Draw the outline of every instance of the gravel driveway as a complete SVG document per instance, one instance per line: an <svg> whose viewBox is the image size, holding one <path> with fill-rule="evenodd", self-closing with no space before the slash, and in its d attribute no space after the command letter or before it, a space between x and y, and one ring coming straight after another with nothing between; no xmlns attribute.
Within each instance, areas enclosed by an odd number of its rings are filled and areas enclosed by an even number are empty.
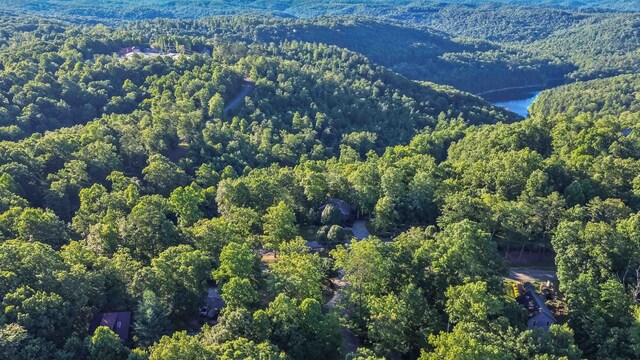
<svg viewBox="0 0 640 360"><path fill-rule="evenodd" d="M529 268L511 268L509 272L509 279L525 282L536 281L557 281L557 274L556 270L549 269Z"/></svg>
<svg viewBox="0 0 640 360"><path fill-rule="evenodd" d="M361 240L370 236L370 234L366 226L366 221L362 220L359 220L354 222L352 229L354 236L357 240Z"/></svg>

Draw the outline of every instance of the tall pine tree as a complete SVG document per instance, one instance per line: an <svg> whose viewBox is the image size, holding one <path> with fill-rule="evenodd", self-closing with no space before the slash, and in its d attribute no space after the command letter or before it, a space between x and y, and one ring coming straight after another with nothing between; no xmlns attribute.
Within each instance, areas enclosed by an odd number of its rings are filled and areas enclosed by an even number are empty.
<svg viewBox="0 0 640 360"><path fill-rule="evenodd" d="M139 305L134 320L134 339L138 346L147 347L159 340L164 335L169 335L172 331L172 325L168 318L170 312L152 290L143 292L143 298Z"/></svg>

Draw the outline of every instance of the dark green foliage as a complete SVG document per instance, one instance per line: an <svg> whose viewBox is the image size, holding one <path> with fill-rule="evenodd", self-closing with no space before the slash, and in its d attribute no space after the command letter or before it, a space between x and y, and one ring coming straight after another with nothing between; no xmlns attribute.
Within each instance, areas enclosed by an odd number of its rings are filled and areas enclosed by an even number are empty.
<svg viewBox="0 0 640 360"><path fill-rule="evenodd" d="M319 228L316 233L316 239L321 243L325 243L328 239L327 234L328 236L328 232L331 227L329 226L323 226Z"/></svg>
<svg viewBox="0 0 640 360"><path fill-rule="evenodd" d="M69 241L69 235L64 223L50 210L44 211L37 209L31 209L11 208L0 216L0 223L4 224L2 232L7 240L13 238L31 242L39 242L47 244L57 248L65 244Z"/></svg>
<svg viewBox="0 0 640 360"><path fill-rule="evenodd" d="M532 105L531 112L532 116L548 117L564 113L575 116L583 112L587 112L597 115L621 115L626 112L633 113L640 113L640 102L636 95L640 90L640 77L636 75L624 75L620 76L577 83L559 87L543 92Z"/></svg>
<svg viewBox="0 0 640 360"><path fill-rule="evenodd" d="M134 315L135 320L133 326L134 340L138 346L145 348L153 344L163 336L171 333L172 325L168 318L170 311L167 312L166 305L161 303L160 299L151 290L146 290L143 294L142 298Z"/></svg>
<svg viewBox="0 0 640 360"><path fill-rule="evenodd" d="M226 302L227 309L246 308L251 308L256 304L259 299L259 295L249 279L236 277L233 277L223 285L221 298Z"/></svg>
<svg viewBox="0 0 640 360"><path fill-rule="evenodd" d="M326 226L337 225L341 223L341 213L339 209L335 206L329 203L323 210L321 214L321 223Z"/></svg>
<svg viewBox="0 0 640 360"><path fill-rule="evenodd" d="M198 308L206 288L206 282L210 277L211 261L202 251L193 249L190 245L179 245L166 249L151 261L151 266L144 268L136 274L133 285L136 291L142 294L148 290L156 293L165 309L170 309L170 319L174 321L187 317L193 310Z"/></svg>
<svg viewBox="0 0 640 360"><path fill-rule="evenodd" d="M120 337L107 327L101 326L96 329L96 330L93 336L90 338L89 351L91 359L102 360L114 359L115 360L123 360L127 359L129 351L122 343L121 345Z"/></svg>
<svg viewBox="0 0 640 360"><path fill-rule="evenodd" d="M444 359L474 358L518 359L632 359L640 350L638 294L640 183L638 82L633 74L560 87L542 94L532 109L532 117L525 120L454 88L416 80L430 80L471 91L638 72L638 14L590 9L484 4L435 4L428 2L197 2L113 2L50 2L0 2L0 89L0 357L10 359L57 358L203 359L208 358L315 359L340 358L341 337L358 337L363 347L354 358L370 357ZM568 324L553 326L548 333L524 330L522 307L503 294L504 254L515 250L555 251L561 290L568 307ZM96 312L133 311L132 352L106 327L89 336L88 323ZM382 237L347 241L336 206L321 207L329 198L344 199ZM333 13L353 16L297 19L256 16L217 17L195 20L150 20L119 23L122 18L170 16L180 17L265 8L280 14L323 15L331 4ZM206 297L214 279L225 305L215 326L203 325L198 309L214 300ZM334 251L311 252L300 235L319 222L318 239ZM158 56L117 57L119 49L132 46L155 47ZM8 12L16 6L34 12L49 11L47 19ZM72 18L64 15L72 5L82 5Z"/></svg>
<svg viewBox="0 0 640 360"><path fill-rule="evenodd" d="M341 225L332 225L327 233L327 239L332 242L337 243L341 242L345 240L345 232Z"/></svg>

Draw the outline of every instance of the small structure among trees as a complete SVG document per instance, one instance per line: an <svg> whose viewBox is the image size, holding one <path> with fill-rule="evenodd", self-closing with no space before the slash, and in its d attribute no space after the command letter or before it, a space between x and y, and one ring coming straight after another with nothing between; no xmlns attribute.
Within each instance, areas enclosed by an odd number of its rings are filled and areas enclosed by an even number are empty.
<svg viewBox="0 0 640 360"><path fill-rule="evenodd" d="M125 47L120 49L119 53L119 57L121 58L126 56L126 55L135 53L139 53L143 50L139 47L137 46L133 46L131 47Z"/></svg>
<svg viewBox="0 0 640 360"><path fill-rule="evenodd" d="M322 212L321 216L321 220L324 225L336 225L340 224L345 225L351 224L356 218L356 213L352 206L351 206L342 200L331 198L322 206L318 209Z"/></svg>
<svg viewBox="0 0 640 360"><path fill-rule="evenodd" d="M551 325L556 323L555 317L545 303L544 299L541 295L537 293L534 285L530 283L524 283L524 293L516 299L519 304L524 307L527 312L527 325L528 329L539 329L548 330Z"/></svg>
<svg viewBox="0 0 640 360"><path fill-rule="evenodd" d="M102 326L107 327L119 336L122 343L126 343L129 338L129 332L131 320L131 312L127 311L128 312L119 312L97 313L93 318L90 324L89 332L92 336L98 327Z"/></svg>

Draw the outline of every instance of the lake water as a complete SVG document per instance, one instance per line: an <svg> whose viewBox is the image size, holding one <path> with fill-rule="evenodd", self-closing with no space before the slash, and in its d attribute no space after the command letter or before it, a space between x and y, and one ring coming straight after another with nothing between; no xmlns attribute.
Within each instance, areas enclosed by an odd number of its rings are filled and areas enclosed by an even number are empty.
<svg viewBox="0 0 640 360"><path fill-rule="evenodd" d="M505 108L508 110L524 117L528 117L528 110L530 106L536 99L540 93L545 88L528 88L526 89L513 89L497 91L483 94L482 97L493 105Z"/></svg>

